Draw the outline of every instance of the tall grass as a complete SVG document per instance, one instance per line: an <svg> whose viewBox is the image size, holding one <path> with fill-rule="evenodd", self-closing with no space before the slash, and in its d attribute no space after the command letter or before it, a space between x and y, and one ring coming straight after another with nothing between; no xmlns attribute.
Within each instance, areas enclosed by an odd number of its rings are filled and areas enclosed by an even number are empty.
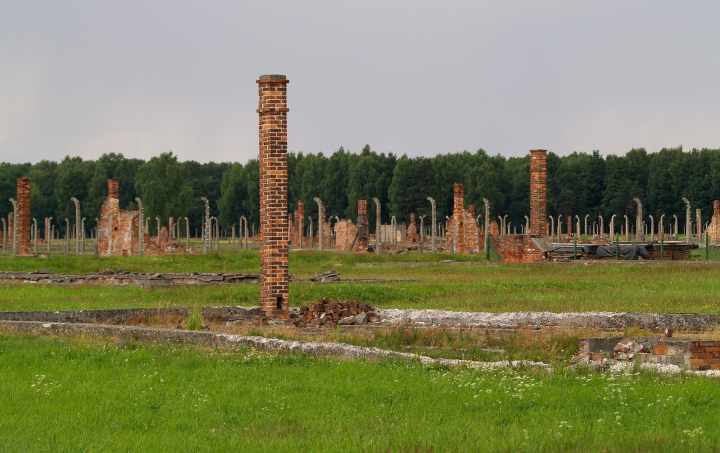
<svg viewBox="0 0 720 453"><path fill-rule="evenodd" d="M455 310L498 312L515 311L610 311L720 313L720 287L717 283L718 267L700 264L663 266L635 264L622 266L537 264L533 265L448 265L356 267L357 262L369 260L411 260L420 259L437 260L447 256L427 254L380 256L308 252L291 253L290 270L293 276L306 277L331 269L338 270L344 278L373 279L420 279L421 282L369 283L291 284L290 303L297 307L325 297L337 300L360 300L382 308L431 308ZM210 305L257 305L260 291L256 285L200 286L142 288L138 287L84 286L0 285L0 311L13 310L130 307L151 307L161 305L203 306ZM128 270L162 271L230 271L257 272L257 250L249 252L140 259L136 258L118 259L116 264ZM67 261L86 267L106 267L107 263L81 258L76 262L64 257L54 269L59 272ZM0 263L32 263L33 261L7 259ZM135 262L138 269L130 268Z"/></svg>
<svg viewBox="0 0 720 453"><path fill-rule="evenodd" d="M350 361L259 353L248 349L211 350L175 345L112 344L83 338L65 339L0 336L0 451L10 451L364 451L717 451L720 447L720 402L717 397L720 384L714 379L683 377L661 377L644 373L624 377L587 372L481 371L427 367L412 363Z"/></svg>

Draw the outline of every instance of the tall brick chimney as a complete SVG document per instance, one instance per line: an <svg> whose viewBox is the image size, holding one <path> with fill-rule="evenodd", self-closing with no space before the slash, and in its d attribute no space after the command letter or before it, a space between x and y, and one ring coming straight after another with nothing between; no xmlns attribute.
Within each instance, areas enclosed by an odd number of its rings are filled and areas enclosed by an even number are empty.
<svg viewBox="0 0 720 453"><path fill-rule="evenodd" d="M454 230L452 233L456 243L455 248L455 253L461 254L466 253L466 249L464 229L465 225L464 218L464 185L456 183L453 185L454 195L453 220L453 226Z"/></svg>
<svg viewBox="0 0 720 453"><path fill-rule="evenodd" d="M119 199L119 180L115 179L109 179L108 182L108 198L111 199Z"/></svg>
<svg viewBox="0 0 720 453"><path fill-rule="evenodd" d="M547 171L546 167L547 155L547 150L530 150L531 157L530 164L530 233L537 235L546 236L548 228L547 211Z"/></svg>
<svg viewBox="0 0 720 453"><path fill-rule="evenodd" d="M357 230L358 238L358 249L361 251L367 251L368 237L368 228L367 205L367 200L358 200Z"/></svg>
<svg viewBox="0 0 720 453"><path fill-rule="evenodd" d="M30 240L30 188L31 182L30 178L18 178L17 181L18 226L18 255L22 256L31 255Z"/></svg>
<svg viewBox="0 0 720 453"><path fill-rule="evenodd" d="M260 182L260 232L262 239L260 250L261 275L260 288L261 309L268 318L289 318L288 226L285 219L288 211L287 127L287 78L283 75L263 75L257 80L259 91L259 138Z"/></svg>

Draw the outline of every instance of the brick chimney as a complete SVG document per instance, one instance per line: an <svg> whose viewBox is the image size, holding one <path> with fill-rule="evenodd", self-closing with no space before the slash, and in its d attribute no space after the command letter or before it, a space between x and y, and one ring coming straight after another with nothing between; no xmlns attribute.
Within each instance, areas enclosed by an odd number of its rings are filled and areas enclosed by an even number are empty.
<svg viewBox="0 0 720 453"><path fill-rule="evenodd" d="M453 186L454 196L453 219L453 237L456 242L455 249L455 253L459 253L461 254L466 252L465 236L464 231L465 224L464 219L464 185L455 183Z"/></svg>
<svg viewBox="0 0 720 453"><path fill-rule="evenodd" d="M259 144L260 176L260 232L262 239L260 250L261 275L260 288L261 309L268 318L289 318L288 229L286 219L288 208L287 130L287 78L283 75L263 75L257 80L259 91Z"/></svg>
<svg viewBox="0 0 720 453"><path fill-rule="evenodd" d="M368 228L367 205L367 200L358 200L357 233L358 231L358 249L361 251L367 251L368 235Z"/></svg>
<svg viewBox="0 0 720 453"><path fill-rule="evenodd" d="M17 185L18 223L18 255L22 256L31 255L30 240L30 190L31 182L30 178L17 178ZM13 227L11 223L10 229Z"/></svg>
<svg viewBox="0 0 720 453"><path fill-rule="evenodd" d="M531 157L530 162L530 233L537 235L546 236L548 228L547 211L547 171L546 166L547 154L547 150L530 150Z"/></svg>
<svg viewBox="0 0 720 453"><path fill-rule="evenodd" d="M119 180L115 179L109 179L108 182L108 198L111 199L119 199Z"/></svg>

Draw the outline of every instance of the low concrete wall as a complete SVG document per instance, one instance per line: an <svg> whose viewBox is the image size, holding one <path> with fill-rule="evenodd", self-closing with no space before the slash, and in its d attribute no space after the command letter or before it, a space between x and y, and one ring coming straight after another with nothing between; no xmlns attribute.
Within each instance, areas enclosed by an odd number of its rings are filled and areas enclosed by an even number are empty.
<svg viewBox="0 0 720 453"><path fill-rule="evenodd" d="M563 313L541 312L512 312L502 313L458 312L441 310L397 309L375 309L382 322L394 324L406 322L424 325L465 325L475 327L502 328L512 328L524 326L552 327L591 328L606 330L622 330L627 327L637 327L659 331L669 328L678 331L711 331L720 325L720 314L644 313L610 312L569 312Z"/></svg>
<svg viewBox="0 0 720 453"><path fill-rule="evenodd" d="M169 307L165 308L135 308L84 310L47 311L0 312L0 320L15 321L56 322L67 323L99 323L122 324L131 323L137 321L143 321L150 317L176 314L182 316L187 316L192 307ZM204 319L218 322L242 320L248 320L261 314L260 307L223 306L225 307L200 307Z"/></svg>
<svg viewBox="0 0 720 453"><path fill-rule="evenodd" d="M155 286L159 285L220 284L259 283L260 274L234 273L230 274L214 273L136 273L120 271L116 272L109 271L102 273L72 274L55 274L49 271L19 272L6 271L0 273L0 283L31 284L119 285L138 285Z"/></svg>
<svg viewBox="0 0 720 453"><path fill-rule="evenodd" d="M339 343L271 339L255 336L242 336L211 332L141 327L67 323L49 323L26 321L0 321L0 330L28 334L41 334L66 337L78 335L89 335L101 338L158 343L178 343L193 344L208 347L221 347L246 346L257 349L293 353L302 353L313 356L324 356L374 360L386 358L406 360L416 360L424 364L435 364L449 366L462 366L472 368L499 368L534 367L551 370L551 366L540 362L522 361L480 362L455 359L435 359L410 353L403 353L368 347L362 347Z"/></svg>

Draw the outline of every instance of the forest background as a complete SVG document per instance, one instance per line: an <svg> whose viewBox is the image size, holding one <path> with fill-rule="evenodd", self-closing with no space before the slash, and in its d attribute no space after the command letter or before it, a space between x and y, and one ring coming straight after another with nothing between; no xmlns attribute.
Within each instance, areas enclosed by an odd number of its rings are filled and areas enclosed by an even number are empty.
<svg viewBox="0 0 720 453"><path fill-rule="evenodd" d="M483 213L482 198L490 200L492 220L505 213L514 225L525 225L524 215L529 215L529 154L523 157L488 156L483 150L425 157L410 157L374 152L368 144L359 154L340 149L330 156L301 152L288 154L290 211L296 209L298 200L304 200L306 215L317 219L317 206L313 199L318 196L326 207L326 215L356 220L358 199L368 200L369 225L375 225L375 209L371 199L376 196L382 203L382 223L389 223L392 215L396 216L399 223L409 222L410 214L430 215L429 195L436 200L438 221L452 214L454 183L464 183L466 205L475 204L478 215ZM193 232L200 227L203 205L199 198L205 196L210 200L211 212L227 232L244 214L251 225L259 223L259 167L256 158L245 163L181 162L170 151L147 160L125 158L122 154L108 153L94 161L67 156L60 162L43 161L33 164L0 163L0 215L13 210L9 198L16 198L16 177L31 177L31 216L40 220L50 216L61 232L65 230L65 217L74 222L73 196L80 200L86 229L93 228L107 194L107 179L120 179L120 208L137 209L135 198L140 197L150 218L159 217L165 226L169 217L188 217ZM607 225L612 214L634 218L634 196L642 200L645 214L653 215L657 221L665 213L665 223L669 224L674 213L681 220L686 216L682 197L688 197L694 210L701 207L703 223L711 219L713 200L720 199L720 149L684 150L679 146L649 153L643 148L633 149L623 156L609 155L602 157L598 151L560 156L548 151L547 162L548 215L605 216ZM149 222L154 235L155 222Z"/></svg>

